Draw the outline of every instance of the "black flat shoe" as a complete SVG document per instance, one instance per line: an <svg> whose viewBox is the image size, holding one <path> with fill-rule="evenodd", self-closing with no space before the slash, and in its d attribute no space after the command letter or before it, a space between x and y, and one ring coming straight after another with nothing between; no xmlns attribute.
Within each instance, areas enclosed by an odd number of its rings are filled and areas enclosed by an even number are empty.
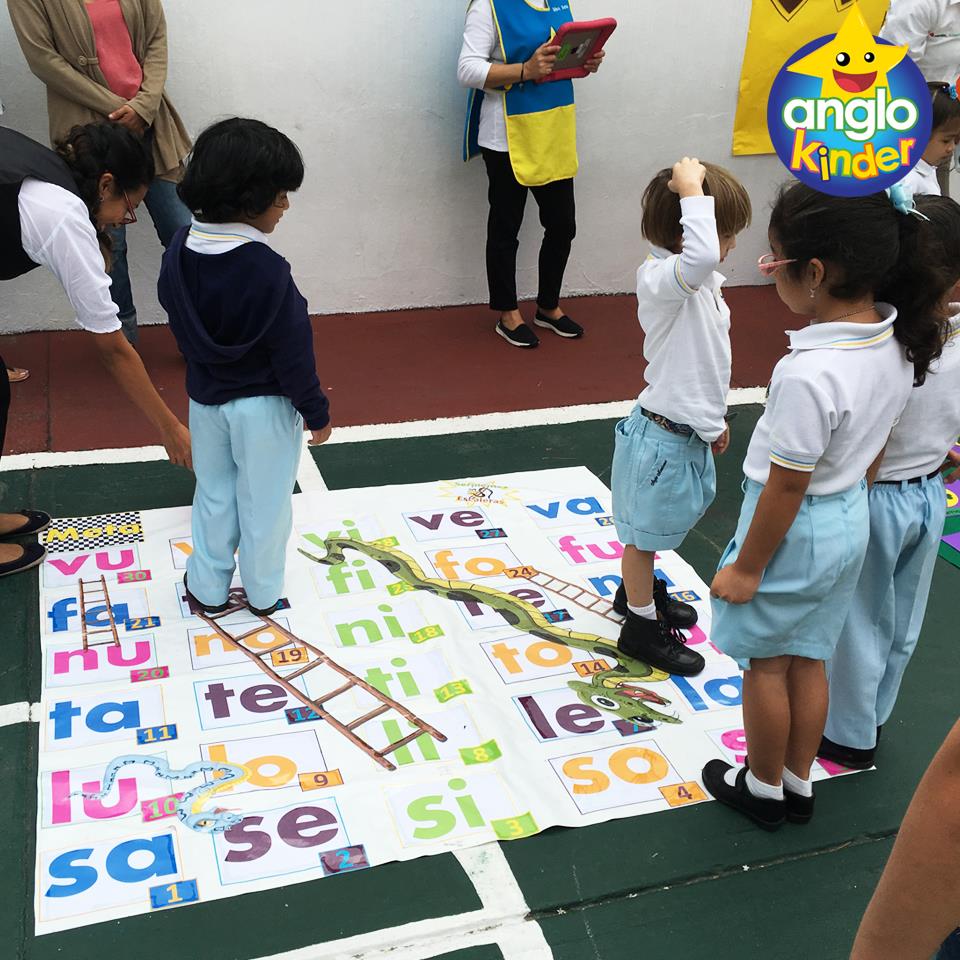
<svg viewBox="0 0 960 960"><path fill-rule="evenodd" d="M525 323L521 323L517 328L511 330L505 326L501 320L496 324L495 332L509 343L514 346L522 348L533 348L539 346L539 340L532 330Z"/></svg>
<svg viewBox="0 0 960 960"><path fill-rule="evenodd" d="M584 332L583 328L569 317L564 315L556 319L548 317L538 309L535 315L534 323L539 327L550 329L561 337L573 339L582 337Z"/></svg>
<svg viewBox="0 0 960 960"><path fill-rule="evenodd" d="M42 511L22 510L13 511L13 516L24 516L25 522L21 527L0 536L0 543L36 534L45 530L50 526L52 519L50 515Z"/></svg>
<svg viewBox="0 0 960 960"><path fill-rule="evenodd" d="M663 621L641 617L628 610L618 641L618 649L632 658L669 673L684 676L692 676L701 673L706 663L702 656L686 646L683 637Z"/></svg>
<svg viewBox="0 0 960 960"><path fill-rule="evenodd" d="M865 770L873 768L876 749L862 749L849 747L832 741L824 736L821 740L817 753L818 757L851 769L860 770Z"/></svg>
<svg viewBox="0 0 960 960"><path fill-rule="evenodd" d="M784 785L784 794L786 806L786 818L789 822L797 824L806 824L811 820L814 811L815 795L807 797L790 791Z"/></svg>
<svg viewBox="0 0 960 960"><path fill-rule="evenodd" d="M787 801L754 797L748 789L745 780L747 768L743 767L737 774L734 786L730 786L725 779L725 774L733 767L718 758L707 763L702 772L702 780L705 788L716 800L742 813L767 831L775 831L785 822L787 814Z"/></svg>
<svg viewBox="0 0 960 960"><path fill-rule="evenodd" d="M258 617L268 617L281 608L282 600L279 599L270 606L265 608L256 608L248 603L247 608Z"/></svg>
<svg viewBox="0 0 960 960"><path fill-rule="evenodd" d="M191 593L188 587L186 572L183 581L184 591L186 595L188 608L194 613L200 611L209 614L219 614L225 612L231 605L230 599L219 605L208 605L201 602Z"/></svg>
<svg viewBox="0 0 960 960"><path fill-rule="evenodd" d="M653 598L658 614L668 625L687 630L698 622L698 613L692 605L679 601L669 596L666 582L660 578L654 577ZM624 586L622 582L618 587L613 600L613 611L624 618L628 611L628 600Z"/></svg>
<svg viewBox="0 0 960 960"><path fill-rule="evenodd" d="M28 543L22 547L23 553L21 557L6 563L0 563L0 577L16 574L33 568L41 564L46 554L46 549L37 543Z"/></svg>

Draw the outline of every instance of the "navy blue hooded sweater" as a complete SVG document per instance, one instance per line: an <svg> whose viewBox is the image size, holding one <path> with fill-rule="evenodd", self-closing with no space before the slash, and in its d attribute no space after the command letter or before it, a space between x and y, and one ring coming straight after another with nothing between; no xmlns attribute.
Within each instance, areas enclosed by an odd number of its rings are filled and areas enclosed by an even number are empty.
<svg viewBox="0 0 960 960"><path fill-rule="evenodd" d="M252 241L220 254L199 254L185 247L189 228L180 229L164 254L158 284L159 300L169 316L169 325L187 362L186 387L191 400L207 405L220 405L239 398L258 396L286 396L311 430L320 430L329 423L328 402L317 377L311 328L306 303L293 281L289 263L264 243Z"/></svg>

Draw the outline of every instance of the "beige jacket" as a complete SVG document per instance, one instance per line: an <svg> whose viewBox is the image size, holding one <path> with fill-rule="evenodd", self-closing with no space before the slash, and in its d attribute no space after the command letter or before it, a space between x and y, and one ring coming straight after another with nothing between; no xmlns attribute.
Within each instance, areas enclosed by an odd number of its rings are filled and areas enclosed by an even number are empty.
<svg viewBox="0 0 960 960"><path fill-rule="evenodd" d="M98 65L93 31L82 0L8 0L9 13L26 60L32 72L46 85L51 142L62 137L75 125L101 120L126 102L110 90ZM133 51L143 70L142 87L130 105L153 130L156 171L168 179L176 179L182 162L191 148L191 142L178 114L164 93L167 70L167 43L165 18L160 0L118 0L131 37Z"/></svg>

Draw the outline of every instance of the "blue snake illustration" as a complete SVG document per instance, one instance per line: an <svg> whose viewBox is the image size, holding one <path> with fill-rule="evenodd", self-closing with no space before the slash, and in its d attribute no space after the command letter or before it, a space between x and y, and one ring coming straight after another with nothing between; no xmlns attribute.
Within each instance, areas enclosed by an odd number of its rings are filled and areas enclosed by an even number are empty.
<svg viewBox="0 0 960 960"><path fill-rule="evenodd" d="M200 833L216 833L225 831L240 823L243 818L227 811L196 812L192 808L202 803L208 796L232 784L237 784L247 779L249 772L246 767L225 762L197 761L181 769L172 769L164 758L123 755L112 760L105 769L102 780L102 788L99 792L88 793L81 790L72 792L69 796L81 796L87 799L101 800L109 794L122 768L131 765L138 764L152 768L158 778L176 780L188 780L204 773L222 773L221 778L203 784L183 794L176 806L178 818L186 827Z"/></svg>

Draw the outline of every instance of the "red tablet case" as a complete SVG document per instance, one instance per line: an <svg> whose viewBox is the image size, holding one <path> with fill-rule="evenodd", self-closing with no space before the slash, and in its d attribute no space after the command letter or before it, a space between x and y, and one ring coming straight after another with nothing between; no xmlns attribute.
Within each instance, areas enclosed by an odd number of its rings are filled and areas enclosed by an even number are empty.
<svg viewBox="0 0 960 960"><path fill-rule="evenodd" d="M601 50L617 26L617 22L613 17L591 21L575 21L564 24L556 34L552 44L562 47L557 57L557 68L538 82L550 82L565 79L581 78L588 75L582 64ZM573 61L573 65L564 66L563 61Z"/></svg>

